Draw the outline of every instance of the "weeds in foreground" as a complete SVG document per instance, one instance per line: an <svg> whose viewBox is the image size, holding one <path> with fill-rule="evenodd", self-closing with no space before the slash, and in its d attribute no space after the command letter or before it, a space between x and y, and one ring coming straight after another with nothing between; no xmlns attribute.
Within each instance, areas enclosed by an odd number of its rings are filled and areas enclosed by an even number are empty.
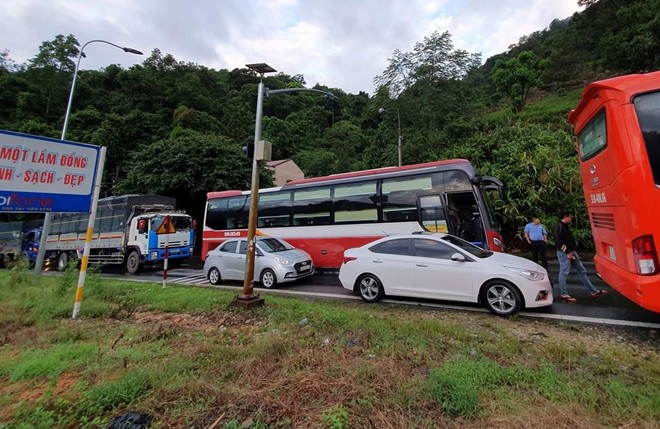
<svg viewBox="0 0 660 429"><path fill-rule="evenodd" d="M657 348L629 345L589 327L573 331L562 325L451 312L428 312L392 307L268 297L266 307L248 313L226 308L233 293L173 286L164 290L157 284L136 284L96 279L88 283L80 320L70 321L73 293L57 294L60 278L46 275L36 284L10 285L11 272L0 273L0 427L104 428L113 417L129 409L154 414L156 427L208 427L221 416L217 427L254 429L299 427L322 428L418 427L504 427L500 422L527 422L536 427L571 427L555 410L571 408L571 422L582 422L583 427L599 426L652 428L660 418L659 356ZM550 410L540 417L539 410Z"/></svg>

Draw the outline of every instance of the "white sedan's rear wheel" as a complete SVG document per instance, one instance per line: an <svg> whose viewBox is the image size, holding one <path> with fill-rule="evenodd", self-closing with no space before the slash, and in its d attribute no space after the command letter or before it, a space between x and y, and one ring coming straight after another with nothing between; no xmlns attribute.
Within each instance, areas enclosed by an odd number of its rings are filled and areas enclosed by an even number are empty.
<svg viewBox="0 0 660 429"><path fill-rule="evenodd" d="M371 274L363 274L358 280L357 284L357 288L361 298L365 301L371 303L376 302L383 298L384 294L384 290L381 281L375 276Z"/></svg>
<svg viewBox="0 0 660 429"><path fill-rule="evenodd" d="M208 275L208 279L211 284L216 285L220 284L222 281L221 275L219 271L216 267L213 267L209 270Z"/></svg>

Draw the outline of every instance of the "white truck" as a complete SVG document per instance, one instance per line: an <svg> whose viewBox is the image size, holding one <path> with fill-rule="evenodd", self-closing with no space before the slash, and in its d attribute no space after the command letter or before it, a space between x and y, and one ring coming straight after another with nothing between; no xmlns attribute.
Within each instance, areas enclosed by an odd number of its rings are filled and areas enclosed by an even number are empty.
<svg viewBox="0 0 660 429"><path fill-rule="evenodd" d="M89 264L123 264L126 271L131 274L137 273L145 264L156 264L164 261L166 245L168 249L168 266L175 268L192 255L194 243L195 223L191 217L183 212L174 210L176 199L153 195L123 195L99 200L90 249ZM64 270L71 259L80 259L83 253L89 217L87 214L73 213L54 213L46 243L45 258L50 266L54 264L59 271ZM161 225L166 216L170 217L175 232L168 234L157 234L157 230Z"/></svg>

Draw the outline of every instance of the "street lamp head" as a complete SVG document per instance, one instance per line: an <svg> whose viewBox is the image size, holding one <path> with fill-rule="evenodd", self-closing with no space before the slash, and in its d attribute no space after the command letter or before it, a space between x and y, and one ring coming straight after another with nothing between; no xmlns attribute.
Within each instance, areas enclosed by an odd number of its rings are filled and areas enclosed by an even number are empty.
<svg viewBox="0 0 660 429"><path fill-rule="evenodd" d="M246 64L246 67L262 75L266 73L270 73L278 71L265 63L256 63L254 64Z"/></svg>
<svg viewBox="0 0 660 429"><path fill-rule="evenodd" d="M140 51L132 48L126 47L122 47L123 51L127 53L130 53L138 55L142 55L144 54Z"/></svg>

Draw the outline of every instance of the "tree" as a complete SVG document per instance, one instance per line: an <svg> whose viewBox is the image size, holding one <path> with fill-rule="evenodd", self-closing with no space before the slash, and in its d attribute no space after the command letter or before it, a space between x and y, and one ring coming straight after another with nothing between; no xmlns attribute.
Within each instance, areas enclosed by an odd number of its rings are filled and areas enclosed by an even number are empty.
<svg viewBox="0 0 660 429"><path fill-rule="evenodd" d="M127 193L155 194L176 197L181 207L185 208L200 219L206 199L206 192L217 190L237 189L241 190L250 188L251 172L251 163L245 157L239 144L225 137L206 135L190 130L181 130L171 137L138 147L133 153L128 165L126 176L120 178L114 193L118 194ZM262 186L272 186L272 178L265 170L262 174Z"/></svg>
<svg viewBox="0 0 660 429"><path fill-rule="evenodd" d="M16 71L18 67L9 55L9 51L6 49L0 52L0 73L8 73Z"/></svg>
<svg viewBox="0 0 660 429"><path fill-rule="evenodd" d="M59 118L63 117L67 99L68 85L76 66L74 59L79 56L79 43L73 35L64 36L60 34L51 41L42 42L38 54L30 60L27 70L27 74L37 90L41 100L42 110L45 119L50 119L52 103L57 107L53 110Z"/></svg>
<svg viewBox="0 0 660 429"><path fill-rule="evenodd" d="M377 87L388 87L391 96L396 96L420 81L425 82L432 85L440 80L450 80L463 78L474 68L480 64L481 60L480 54L471 54L463 50L454 50L450 32L440 33L436 31L422 41L415 44L413 52L402 52L398 49L394 51L393 57L388 60L389 64L383 74L374 78L374 82Z"/></svg>
<svg viewBox="0 0 660 429"><path fill-rule="evenodd" d="M32 67L43 68L52 68L58 71L73 73L76 66L75 60L79 54L79 43L75 37L70 34L66 37L60 34L51 41L42 42L38 54L29 61Z"/></svg>
<svg viewBox="0 0 660 429"><path fill-rule="evenodd" d="M492 78L499 92L508 96L511 101L513 111L517 113L522 111L525 107L530 89L538 85L541 73L546 64L530 51L524 51L517 56L509 59L497 61L493 69Z"/></svg>

